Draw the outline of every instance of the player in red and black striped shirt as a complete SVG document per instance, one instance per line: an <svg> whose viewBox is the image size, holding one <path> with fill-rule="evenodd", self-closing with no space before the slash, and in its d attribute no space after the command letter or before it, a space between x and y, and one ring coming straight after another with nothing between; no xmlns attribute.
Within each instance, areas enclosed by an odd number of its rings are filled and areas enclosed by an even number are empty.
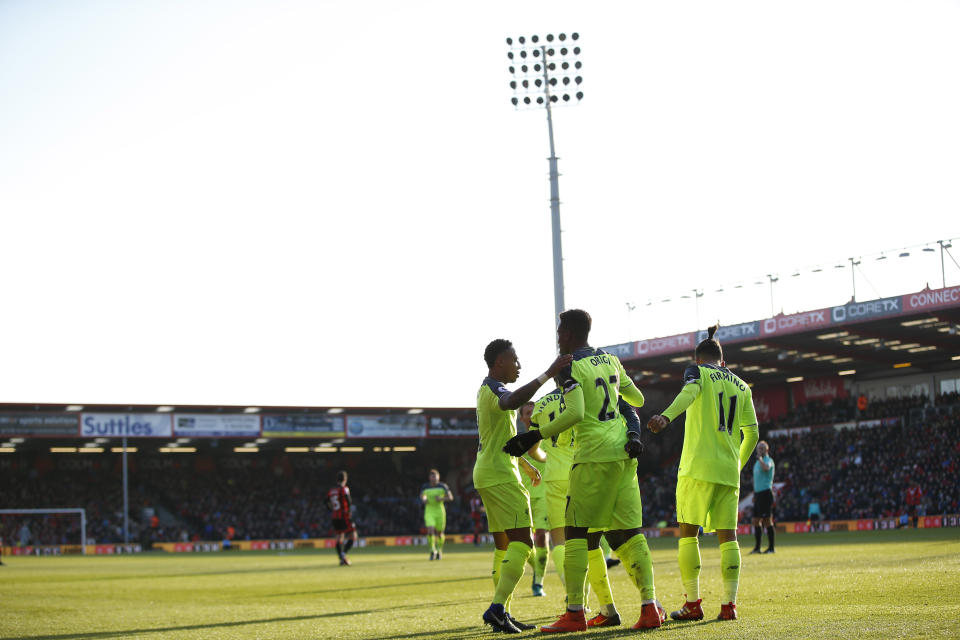
<svg viewBox="0 0 960 640"><path fill-rule="evenodd" d="M358 535L355 527L351 521L350 512L351 499L349 489L347 485L347 471L338 471L337 476L337 485L328 491L326 503L332 514L332 525L337 538L336 548L342 566L349 566L350 562L346 555L358 539Z"/></svg>

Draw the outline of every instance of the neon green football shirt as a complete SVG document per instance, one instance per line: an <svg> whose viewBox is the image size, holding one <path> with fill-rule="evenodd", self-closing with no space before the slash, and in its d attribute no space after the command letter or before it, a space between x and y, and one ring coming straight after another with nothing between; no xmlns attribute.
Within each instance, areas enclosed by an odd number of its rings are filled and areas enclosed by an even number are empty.
<svg viewBox="0 0 960 640"><path fill-rule="evenodd" d="M542 441L541 446L547 453L547 459L543 473L543 482L552 481L567 481L573 461L574 445L574 429L568 429L555 436ZM564 399L561 390L557 388L536 401L532 419L537 425L541 423L545 425L555 420L565 409Z"/></svg>
<svg viewBox="0 0 960 640"><path fill-rule="evenodd" d="M473 471L474 488L483 488L509 482L521 482L517 459L502 450L507 441L517 434L515 410L502 410L499 405L499 398L509 393L504 384L487 376L478 391L477 398L477 416L479 443L476 461Z"/></svg>
<svg viewBox="0 0 960 640"><path fill-rule="evenodd" d="M573 428L574 448L573 463L590 462L602 462L622 460L629 458L624 448L626 441L626 422L619 410L621 387L632 387L633 383L616 356L591 347L585 347L573 352L573 361L560 375L564 393L568 394L578 387L583 391L584 418ZM642 406L642 396L636 388L631 395L639 398Z"/></svg>
<svg viewBox="0 0 960 640"><path fill-rule="evenodd" d="M741 464L741 430L758 425L750 387L726 367L706 364L688 367L683 374L684 391L662 414L671 421L683 412L683 394L693 394L693 400L686 409L685 434L678 475L714 483L739 487Z"/></svg>
<svg viewBox="0 0 960 640"><path fill-rule="evenodd" d="M424 515L427 516L434 514L445 515L445 504L442 500L450 490L446 483L441 482L436 485L431 485L427 482L422 486L420 496L426 496L427 500L424 504ZM441 500L437 500L438 496Z"/></svg>

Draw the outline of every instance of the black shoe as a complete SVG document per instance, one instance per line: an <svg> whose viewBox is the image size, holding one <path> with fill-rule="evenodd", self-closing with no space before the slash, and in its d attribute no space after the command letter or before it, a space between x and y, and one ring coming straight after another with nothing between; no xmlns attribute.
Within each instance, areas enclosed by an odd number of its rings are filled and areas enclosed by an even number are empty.
<svg viewBox="0 0 960 640"><path fill-rule="evenodd" d="M769 548L762 553L767 554L771 554L775 553L775 550L773 548Z"/></svg>
<svg viewBox="0 0 960 640"><path fill-rule="evenodd" d="M505 633L520 633L520 630L511 621L508 614L501 616L493 610L493 604L484 613L482 617L484 623L490 625L493 631Z"/></svg>
<svg viewBox="0 0 960 640"><path fill-rule="evenodd" d="M523 623L515 619L510 613L506 613L506 617L510 622L514 626L518 629L523 630L530 630L536 628L536 625L532 625Z"/></svg>
<svg viewBox="0 0 960 640"><path fill-rule="evenodd" d="M748 553L753 554L757 554L762 553L759 547L753 549Z"/></svg>
<svg viewBox="0 0 960 640"><path fill-rule="evenodd" d="M608 569L616 566L622 563L619 558L608 557L605 561Z"/></svg>

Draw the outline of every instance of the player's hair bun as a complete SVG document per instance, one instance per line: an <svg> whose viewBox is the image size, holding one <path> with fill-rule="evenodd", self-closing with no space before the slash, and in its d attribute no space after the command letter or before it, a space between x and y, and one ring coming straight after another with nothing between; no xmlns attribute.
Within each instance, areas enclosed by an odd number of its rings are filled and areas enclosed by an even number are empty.
<svg viewBox="0 0 960 640"><path fill-rule="evenodd" d="M717 323L707 329L707 334L708 332L707 339L710 340L714 339L714 334L718 331L719 327L719 323Z"/></svg>

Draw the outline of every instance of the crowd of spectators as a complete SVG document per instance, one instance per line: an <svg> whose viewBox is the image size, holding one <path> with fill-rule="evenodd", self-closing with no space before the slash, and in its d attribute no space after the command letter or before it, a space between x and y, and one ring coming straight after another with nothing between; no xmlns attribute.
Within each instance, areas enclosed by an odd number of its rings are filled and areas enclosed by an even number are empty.
<svg viewBox="0 0 960 640"><path fill-rule="evenodd" d="M818 503L823 520L889 517L904 515L960 513L960 485L956 480L960 457L960 415L943 414L925 419L922 425L907 427L902 420L895 424L835 430L829 427L770 439L771 455L776 463L776 483L783 483L777 492L777 518L783 520L807 520L810 503ZM752 465L747 465L742 480L743 486L752 487ZM908 492L911 488L919 498L916 505L908 504Z"/></svg>
<svg viewBox="0 0 960 640"><path fill-rule="evenodd" d="M355 523L362 536L423 534L422 506L418 495L430 469L437 467L456 498L447 507L449 532L471 532L473 448L462 439L423 442L415 453L369 453L363 456L263 454L245 456L204 453L187 456L138 454L130 457L130 539L141 542L240 539L297 539L329 536L331 523L325 500L339 470L348 471ZM960 453L960 397L954 393L938 396L933 404L923 397L872 402L865 411L846 401L800 407L783 421L761 425L761 437L767 437L776 466L778 520L806 520L810 503L818 503L824 519L894 517L909 509L921 514L960 513L960 485L955 481ZM86 508L88 541L123 542L123 521L119 457L35 455L4 460L2 470L9 483L3 499L5 508ZM679 424L657 436L646 435L647 450L639 462L645 524L653 526L675 523L674 490L684 428ZM78 544L80 518L70 515L7 516L0 517L0 532L5 544ZM765 434L791 424L849 423L851 419L896 418L895 424L828 426L797 430L771 438ZM741 496L751 493L752 459L743 472ZM906 413L921 410L920 419L906 420ZM907 506L908 490L917 504Z"/></svg>

